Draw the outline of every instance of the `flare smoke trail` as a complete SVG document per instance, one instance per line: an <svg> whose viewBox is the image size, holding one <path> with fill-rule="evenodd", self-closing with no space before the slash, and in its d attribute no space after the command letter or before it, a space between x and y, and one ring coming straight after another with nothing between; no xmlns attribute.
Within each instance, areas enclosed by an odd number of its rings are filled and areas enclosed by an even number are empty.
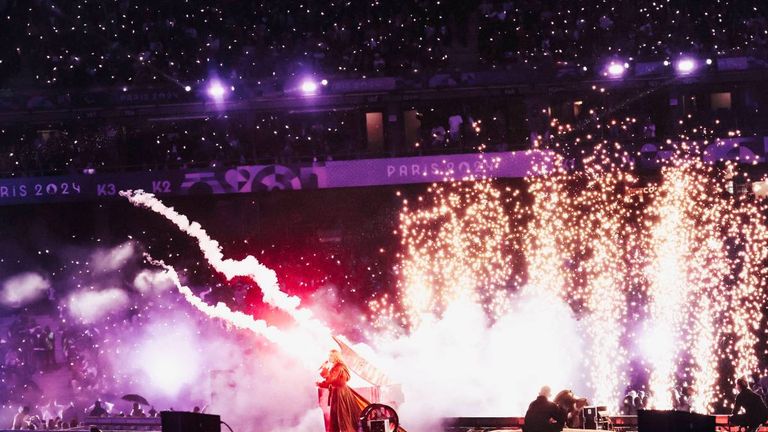
<svg viewBox="0 0 768 432"><path fill-rule="evenodd" d="M316 352L334 346L330 329L313 315L311 311L300 307L300 297L288 295L280 289L275 272L262 264L254 256L249 256L242 260L224 259L219 243L209 237L199 223L190 221L186 216L180 214L173 209L165 205L152 194L137 189L137 191L121 191L120 195L127 198L134 205L152 210L175 224L180 230L196 240L206 259L212 267L223 274L229 280L238 276L249 277L257 283L263 294L263 301L289 314L297 323L303 331L314 336L315 342L305 347L317 347ZM192 305L208 315L226 319L231 322L237 322L237 327L246 328L264 335L274 341L285 342L285 334L261 320L255 320L249 316L238 312L234 312L220 302L214 308L206 304L181 284L174 271L171 275L179 290ZM313 356L316 362L321 357ZM165 266L166 270L171 271L170 267Z"/></svg>
<svg viewBox="0 0 768 432"><path fill-rule="evenodd" d="M164 269L167 275L188 303L209 317L221 319L234 327L251 331L280 346L285 352L305 361L307 366L314 366L324 353L324 346L320 346L314 338L314 335L304 331L288 332L270 325L263 320L256 319L251 316L241 312L232 310L226 305L220 302L213 306L206 303L194 294L190 288L182 284L178 274L173 267L166 264L161 260L157 260L145 255L148 262Z"/></svg>

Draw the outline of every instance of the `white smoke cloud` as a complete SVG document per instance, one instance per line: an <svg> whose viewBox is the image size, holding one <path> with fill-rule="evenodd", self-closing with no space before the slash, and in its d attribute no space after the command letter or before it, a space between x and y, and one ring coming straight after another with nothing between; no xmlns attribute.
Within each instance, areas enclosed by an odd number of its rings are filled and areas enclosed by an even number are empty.
<svg viewBox="0 0 768 432"><path fill-rule="evenodd" d="M141 394L157 407L172 407L178 410L191 410L194 405L208 405L206 412L219 415L236 430L282 430L286 432L306 432L323 429L322 413L317 408L316 371L308 369L273 345L264 343L263 339L246 331L226 329L220 321L206 318L183 304L170 312L166 307L156 306L143 315L149 319L143 326L126 327L119 345L114 349L105 351L104 356L129 385L122 390Z"/></svg>
<svg viewBox="0 0 768 432"><path fill-rule="evenodd" d="M11 277L4 282L0 294L0 303L8 307L17 308L27 305L43 297L51 285L49 280L40 274L32 272L26 272Z"/></svg>
<svg viewBox="0 0 768 432"><path fill-rule="evenodd" d="M136 254L136 245L133 241L129 241L109 249L99 249L92 253L91 258L92 267L96 273L104 273L114 271L119 269L126 265Z"/></svg>
<svg viewBox="0 0 768 432"><path fill-rule="evenodd" d="M372 360L389 373L394 382L401 383L405 400L398 410L401 421L407 430L429 430L438 428L442 417L471 416L522 416L542 385L550 385L555 393L561 389L572 389L581 395L588 395L582 374L584 366L582 357L575 354L585 351L580 337L581 327L568 306L559 300L527 295L517 299L512 310L495 323L490 323L482 308L477 304L457 303L451 305L441 319L425 323L410 335L393 340L373 340L374 349L363 346L356 347L362 355Z"/></svg>
<svg viewBox="0 0 768 432"><path fill-rule="evenodd" d="M201 362L205 354L197 340L198 336L196 331L188 326L180 325L170 325L165 322L151 325L144 329L138 347L131 354L131 362L143 376L154 391L158 391L168 396L175 397L183 387L193 383L202 376Z"/></svg>
<svg viewBox="0 0 768 432"><path fill-rule="evenodd" d="M159 270L154 270L144 269L135 276L133 283L134 288L142 294L159 294L173 288L173 281L168 276L166 272Z"/></svg>
<svg viewBox="0 0 768 432"><path fill-rule="evenodd" d="M129 298L126 292L118 288L109 288L98 291L90 290L82 290L74 293L69 296L67 302L70 315L75 318L86 324L95 323L110 314L126 307L129 302Z"/></svg>
<svg viewBox="0 0 768 432"><path fill-rule="evenodd" d="M253 335L249 335L236 344L229 343L218 346L213 359L225 367L219 370L226 371L221 379L210 380L212 398L211 403L212 412L221 413L222 417L231 419L238 427L225 420L237 430L254 430L254 424L260 430L294 429L299 432L313 423L318 426L313 430L323 430L322 413L317 409L319 405L315 383L319 377L315 370L309 370L300 362L282 353L278 347L264 347L257 351L252 351L248 342L255 343ZM313 421L308 412L318 413ZM239 360L227 362L225 358L234 359L237 354Z"/></svg>
<svg viewBox="0 0 768 432"><path fill-rule="evenodd" d="M315 432L324 430L323 417L323 412L319 407L313 409L307 410L295 426L290 427L288 426L279 426L274 429L275 432Z"/></svg>

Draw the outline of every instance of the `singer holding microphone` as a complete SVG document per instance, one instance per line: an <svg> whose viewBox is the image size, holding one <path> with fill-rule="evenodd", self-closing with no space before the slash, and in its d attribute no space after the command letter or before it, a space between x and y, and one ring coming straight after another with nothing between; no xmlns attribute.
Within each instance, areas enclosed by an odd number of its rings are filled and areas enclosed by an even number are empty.
<svg viewBox="0 0 768 432"><path fill-rule="evenodd" d="M343 361L341 354L338 350L330 350L328 361L320 367L320 375L324 380L317 383L318 387L329 389L330 393L329 397L330 413L330 432L357 432L359 419L361 410L352 391L347 385L350 378L350 371Z"/></svg>

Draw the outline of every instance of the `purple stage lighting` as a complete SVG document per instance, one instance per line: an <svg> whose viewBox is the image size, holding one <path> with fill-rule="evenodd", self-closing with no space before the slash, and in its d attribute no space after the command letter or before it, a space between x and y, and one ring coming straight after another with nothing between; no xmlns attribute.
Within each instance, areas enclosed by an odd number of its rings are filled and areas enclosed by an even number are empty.
<svg viewBox="0 0 768 432"><path fill-rule="evenodd" d="M207 92L209 96L218 101L222 100L226 93L226 89L220 81L214 80L208 87Z"/></svg>
<svg viewBox="0 0 768 432"><path fill-rule="evenodd" d="M691 58L682 58L676 62L675 67L678 74L685 75L689 74L695 71L697 67L697 64L695 60Z"/></svg>
<svg viewBox="0 0 768 432"><path fill-rule="evenodd" d="M307 79L302 82L300 87L302 92L306 95L311 95L316 93L318 89L318 84L314 81L310 79Z"/></svg>
<svg viewBox="0 0 768 432"><path fill-rule="evenodd" d="M616 62L611 62L606 69L606 73L608 77L615 78L619 78L623 76L626 71L627 66L628 65Z"/></svg>

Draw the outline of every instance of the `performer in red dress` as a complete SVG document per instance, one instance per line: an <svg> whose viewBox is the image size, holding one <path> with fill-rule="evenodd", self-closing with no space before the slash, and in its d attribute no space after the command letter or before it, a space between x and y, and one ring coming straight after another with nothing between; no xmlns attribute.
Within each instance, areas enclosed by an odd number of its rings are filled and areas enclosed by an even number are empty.
<svg viewBox="0 0 768 432"><path fill-rule="evenodd" d="M358 428L359 418L361 414L361 403L347 384L350 378L350 374L349 370L341 358L341 353L337 350L331 350L328 362L321 369L321 375L325 380L317 383L319 387L328 388L330 392L329 400L330 410L330 432L357 432Z"/></svg>

